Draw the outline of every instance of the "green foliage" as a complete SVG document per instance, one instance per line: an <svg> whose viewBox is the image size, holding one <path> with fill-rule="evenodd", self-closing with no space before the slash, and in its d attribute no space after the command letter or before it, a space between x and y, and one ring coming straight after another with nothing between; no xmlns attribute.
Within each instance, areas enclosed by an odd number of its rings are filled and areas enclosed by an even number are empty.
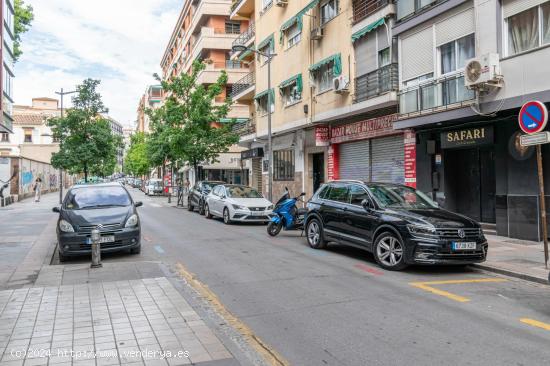
<svg viewBox="0 0 550 366"><path fill-rule="evenodd" d="M131 136L130 146L126 155L124 167L125 173L135 176L141 176L148 175L150 168L149 160L147 154L147 143L146 141L147 137L143 132L139 132Z"/></svg>
<svg viewBox="0 0 550 366"><path fill-rule="evenodd" d="M25 5L24 0L15 0L14 7L14 44L13 48L14 54L14 60L16 63L22 53L21 46L21 35L29 30L31 23L34 19L33 8L31 5Z"/></svg>
<svg viewBox="0 0 550 366"><path fill-rule="evenodd" d="M162 81L162 87L169 96L162 107L153 111L148 109L147 113L151 116L152 136L149 152L151 161L154 165L158 165L168 159L175 161L179 160L188 162L196 169L199 164L215 162L220 153L227 152L230 146L238 142L238 136L230 131L230 126L214 127L212 123L226 117L232 102L228 99L221 105L214 105L215 98L222 93L227 82L227 74L223 70L216 83L207 86L197 83L197 76L205 68L205 64L195 61L193 65L191 74L182 74L167 81Z"/></svg>
<svg viewBox="0 0 550 366"><path fill-rule="evenodd" d="M104 176L111 175L114 171L116 164L117 150L123 146L121 137L113 134L109 121L99 114L106 110L96 89L101 81L88 79L77 87L77 96L73 98L73 108L69 110L66 116L48 120L48 124L52 129L54 138L60 140L60 151L53 154L51 162L54 167L67 170L73 174L84 173L86 181L89 174Z"/></svg>

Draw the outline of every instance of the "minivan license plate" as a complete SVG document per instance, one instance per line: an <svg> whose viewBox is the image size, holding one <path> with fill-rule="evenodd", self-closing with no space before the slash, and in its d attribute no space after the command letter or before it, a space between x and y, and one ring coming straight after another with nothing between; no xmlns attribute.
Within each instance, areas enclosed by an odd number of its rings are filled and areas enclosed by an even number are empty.
<svg viewBox="0 0 550 366"><path fill-rule="evenodd" d="M476 242L452 242L452 249L455 250L475 250L476 248Z"/></svg>
<svg viewBox="0 0 550 366"><path fill-rule="evenodd" d="M104 236L100 237L100 243L110 243L115 241L115 236L113 235L109 236ZM87 238L87 244L92 244L92 240L91 238Z"/></svg>

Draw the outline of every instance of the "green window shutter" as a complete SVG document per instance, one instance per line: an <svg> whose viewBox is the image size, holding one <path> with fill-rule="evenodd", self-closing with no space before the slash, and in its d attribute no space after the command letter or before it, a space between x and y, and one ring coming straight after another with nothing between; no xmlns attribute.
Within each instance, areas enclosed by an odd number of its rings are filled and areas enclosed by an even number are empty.
<svg viewBox="0 0 550 366"><path fill-rule="evenodd" d="M370 32L374 30L385 23L385 18L382 18L378 20L377 21L370 24L358 31L353 34L351 38L352 42L356 41Z"/></svg>
<svg viewBox="0 0 550 366"><path fill-rule="evenodd" d="M333 62L333 72L334 76L338 76L342 73L342 69L341 54L339 53L334 55L333 55L326 58L320 61L309 67L309 72L314 72L323 66L331 62Z"/></svg>
<svg viewBox="0 0 550 366"><path fill-rule="evenodd" d="M271 35L266 38L258 44L257 49L260 50L267 46L269 43L271 51L274 51L274 34L272 33Z"/></svg>
<svg viewBox="0 0 550 366"><path fill-rule="evenodd" d="M313 0L309 3L301 10L294 16L288 20L281 26L280 31L280 43L282 44L284 40L284 32L292 26L297 23L300 30L302 30L303 26L303 18L304 14L319 4L320 0Z"/></svg>
<svg viewBox="0 0 550 366"><path fill-rule="evenodd" d="M342 71L342 65L341 56L340 54L336 54L333 60L334 61L333 66L333 74L334 76L338 76L341 75Z"/></svg>
<svg viewBox="0 0 550 366"><path fill-rule="evenodd" d="M279 89L281 90L289 86L294 83L296 84L297 91L301 94L303 87L302 75L301 74L297 74L279 84Z"/></svg>

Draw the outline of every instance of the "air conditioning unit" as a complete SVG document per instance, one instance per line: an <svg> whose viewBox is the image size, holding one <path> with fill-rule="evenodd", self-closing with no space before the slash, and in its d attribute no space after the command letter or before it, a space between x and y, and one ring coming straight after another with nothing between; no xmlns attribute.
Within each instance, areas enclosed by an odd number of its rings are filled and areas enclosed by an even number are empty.
<svg viewBox="0 0 550 366"><path fill-rule="evenodd" d="M288 3L288 1L286 0L275 0L275 5L279 7L285 7Z"/></svg>
<svg viewBox="0 0 550 366"><path fill-rule="evenodd" d="M340 94L346 92L348 92L349 83L349 79L345 76L344 75L340 75L340 76L333 78L333 88L336 93Z"/></svg>
<svg viewBox="0 0 550 366"><path fill-rule="evenodd" d="M484 85L489 85L498 86L501 79L502 79L499 60L499 55L496 53L489 53L473 59L468 60L465 65L465 86L468 88L473 88Z"/></svg>
<svg viewBox="0 0 550 366"><path fill-rule="evenodd" d="M324 33L323 28L318 27L320 28L315 28L311 30L311 34L310 38L313 40L321 40L323 36Z"/></svg>

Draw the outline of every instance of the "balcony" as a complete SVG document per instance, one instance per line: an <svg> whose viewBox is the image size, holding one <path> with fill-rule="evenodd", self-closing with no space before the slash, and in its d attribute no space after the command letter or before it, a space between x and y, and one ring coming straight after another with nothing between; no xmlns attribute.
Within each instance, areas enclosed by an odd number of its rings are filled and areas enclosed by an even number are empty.
<svg viewBox="0 0 550 366"><path fill-rule="evenodd" d="M432 8L441 3L448 1L449 0L401 0L397 2L397 20L400 21L411 18Z"/></svg>
<svg viewBox="0 0 550 366"><path fill-rule="evenodd" d="M251 40L254 40L255 32L255 26L254 22L250 22L250 23L247 30L243 32L233 41L232 45L235 46L239 45L240 46L245 46L247 47L252 43Z"/></svg>
<svg viewBox="0 0 550 366"><path fill-rule="evenodd" d="M399 94L399 105L400 113L399 118L403 119L420 115L434 113L466 106L471 105L475 98L475 92L464 87L464 73L460 73L402 89Z"/></svg>
<svg viewBox="0 0 550 366"><path fill-rule="evenodd" d="M391 91L396 91L398 88L398 63L393 63L369 73L355 78L355 97L354 102L357 103L376 97Z"/></svg>
<svg viewBox="0 0 550 366"><path fill-rule="evenodd" d="M256 132L256 127L255 120L253 119L248 119L245 121L239 121L234 123L231 128L232 131L240 136L243 136L252 134Z"/></svg>
<svg viewBox="0 0 550 366"><path fill-rule="evenodd" d="M242 62L238 61L227 60L224 62L216 62L209 60L205 60L206 64L205 69L200 72L197 77L197 84L210 84L215 83L220 75L220 70L226 70L228 78L227 84L233 84L237 82L245 75L249 72L248 65Z"/></svg>
<svg viewBox="0 0 550 366"><path fill-rule="evenodd" d="M250 72L241 79L232 85L232 91L230 96L233 101L242 100L251 100L254 94L255 88L255 72Z"/></svg>
<svg viewBox="0 0 550 366"><path fill-rule="evenodd" d="M353 0L353 23L356 23L364 19L370 15L376 12L385 6L394 3L394 0Z"/></svg>
<svg viewBox="0 0 550 366"><path fill-rule="evenodd" d="M254 0L233 0L230 10L230 19L235 20L244 20L249 19L254 12L255 7Z"/></svg>

